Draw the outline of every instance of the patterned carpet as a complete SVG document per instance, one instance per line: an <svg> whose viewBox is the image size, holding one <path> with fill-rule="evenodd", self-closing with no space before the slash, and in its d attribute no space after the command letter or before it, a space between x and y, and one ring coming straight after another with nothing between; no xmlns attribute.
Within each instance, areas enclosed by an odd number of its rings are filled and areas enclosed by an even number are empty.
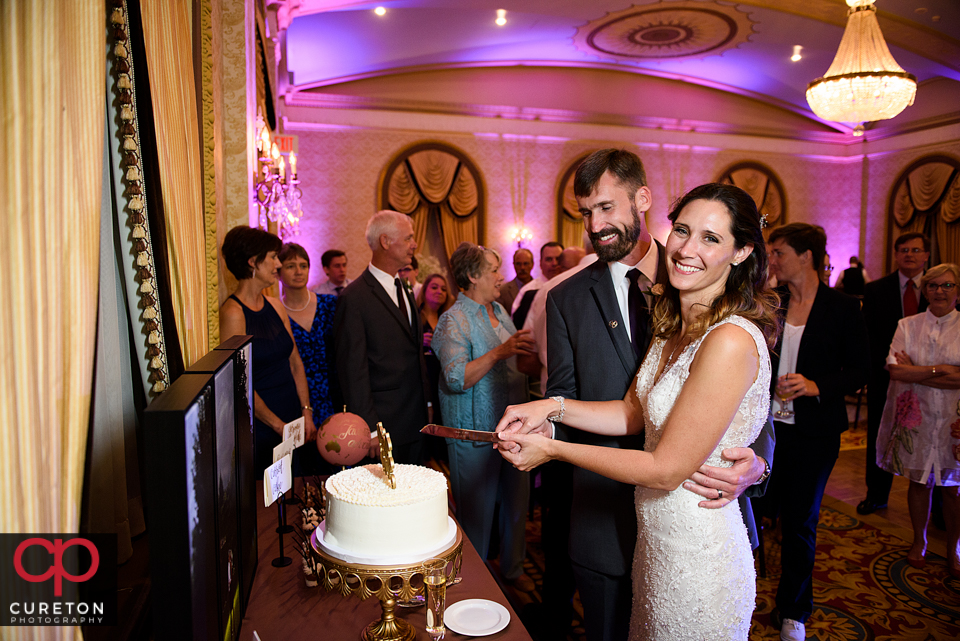
<svg viewBox="0 0 960 641"><path fill-rule="evenodd" d="M826 496L821 510L814 581L814 611L807 623L807 638L825 641L894 640L960 640L960 581L949 576L944 558L928 553L926 569L917 570L906 563L909 542L859 520L851 506ZM773 529L763 532L768 576L758 579L758 594L750 641L778 639L778 632L769 622L779 575L780 550L777 531Z"/></svg>
<svg viewBox="0 0 960 641"><path fill-rule="evenodd" d="M862 419L859 424L855 425L851 422L850 428L841 434L841 444L840 451L855 449L866 449L867 430L866 420Z"/></svg>
<svg viewBox="0 0 960 641"><path fill-rule="evenodd" d="M930 554L926 568L919 571L906 564L907 542L857 518L853 508L826 496L821 512L814 580L814 611L807 625L807 638L823 641L898 640L936 641L960 639L960 580L950 578L944 558ZM779 638L770 616L779 577L780 550L778 530L769 528L764 531L767 577L758 579L757 604L750 636L751 641L775 640ZM505 591L522 620L531 603L539 603L543 569L543 558L540 546L539 509L527 527L528 541L527 572L537 584L537 592L524 594L506 587ZM579 619L582 612L576 601L574 607L578 617L567 639L571 641L583 641L585 637ZM535 634L534 628L528 624L531 634Z"/></svg>

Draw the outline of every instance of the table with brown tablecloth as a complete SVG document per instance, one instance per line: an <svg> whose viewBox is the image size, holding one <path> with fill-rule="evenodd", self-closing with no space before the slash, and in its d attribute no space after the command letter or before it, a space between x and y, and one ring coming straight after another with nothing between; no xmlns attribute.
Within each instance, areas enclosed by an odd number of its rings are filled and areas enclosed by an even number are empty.
<svg viewBox="0 0 960 641"><path fill-rule="evenodd" d="M258 538L259 560L250 600L241 626L240 641L252 641L255 630L262 641L351 641L359 638L364 627L381 616L380 601L374 597L363 600L356 596L344 597L334 591L329 593L321 586L308 588L305 584L300 557L295 547L292 535L284 535L285 554L293 559L293 564L276 569L271 563L279 554L277 527L278 517L277 506L263 507L262 488L258 482ZM505 630L483 638L500 641L532 641L530 637L493 577L467 538L463 536L462 573L463 581L447 590L447 607L465 599L486 599L503 605L510 613L510 621ZM425 630L425 607L412 608L397 608L397 614L416 628L418 641L430 639ZM299 510L287 507L287 522L293 525L300 518ZM444 640L475 638L461 635L448 629Z"/></svg>

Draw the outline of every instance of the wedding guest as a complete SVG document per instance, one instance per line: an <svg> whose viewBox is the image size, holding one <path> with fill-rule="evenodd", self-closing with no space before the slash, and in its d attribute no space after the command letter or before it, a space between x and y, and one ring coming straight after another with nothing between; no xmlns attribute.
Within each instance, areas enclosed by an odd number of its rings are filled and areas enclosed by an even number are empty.
<svg viewBox="0 0 960 641"><path fill-rule="evenodd" d="M886 357L900 319L926 311L927 301L920 287L920 281L930 254L930 240L924 233L908 232L895 238L893 257L897 270L865 285L862 310L867 324L871 361L868 377L867 412L867 442L865 466L866 497L856 506L857 513L866 515L887 507L893 475L877 466L876 444L890 380L886 364Z"/></svg>
<svg viewBox="0 0 960 641"><path fill-rule="evenodd" d="M395 211L381 210L368 219L365 235L372 254L370 264L340 296L334 317L331 371L336 372L334 390L335 408L346 405L349 411L359 415L373 430L380 421L391 437L395 462L420 465L422 458L423 434L419 431L428 421L426 368L423 362L421 321L409 290L402 285L397 272L411 261L417 246L410 216Z"/></svg>
<svg viewBox="0 0 960 641"><path fill-rule="evenodd" d="M909 479L908 502L914 538L906 560L915 568L924 568L933 486L942 486L945 519L948 527L948 569L954 578L960 578L960 444L960 313L956 309L960 271L956 264L946 263L930 268L921 279L921 289L928 302L927 311L900 319L887 356L887 365L891 381L877 439L877 465L887 471Z"/></svg>
<svg viewBox="0 0 960 641"><path fill-rule="evenodd" d="M849 264L850 266L841 273L835 285L836 288L851 296L862 297L864 294L864 285L871 281L865 269L857 256L851 256Z"/></svg>
<svg viewBox="0 0 960 641"><path fill-rule="evenodd" d="M830 261L830 257L828 254L824 254L823 264L820 273L820 279L825 285L830 286L830 278L834 268Z"/></svg>
<svg viewBox="0 0 960 641"><path fill-rule="evenodd" d="M805 639L805 623L813 608L812 580L820 506L828 479L839 454L840 434L848 428L845 395L855 393L866 381L869 357L865 327L859 301L827 286L821 279L827 236L822 228L804 223L796 223L774 228L769 237L771 271L777 276L781 301L780 315L785 321L781 338L770 354L775 376L770 389L780 398L774 424L776 434L775 465L764 502L779 512L782 535L782 571L776 596L777 618L782 619L781 640L794 641Z"/></svg>
<svg viewBox="0 0 960 641"><path fill-rule="evenodd" d="M294 340L288 315L280 300L264 295L263 291L277 283L281 266L278 256L282 243L278 237L261 229L239 226L230 230L224 238L221 250L226 266L238 281L237 288L222 305L219 318L221 338L248 334L253 336L253 373L256 469L260 472L272 463L273 448L281 442L284 425L302 416L305 420L306 441L314 441L316 436L309 390L303 364ZM298 471L299 454L295 453L294 474Z"/></svg>
<svg viewBox="0 0 960 641"><path fill-rule="evenodd" d="M323 294L339 296L343 289L353 281L347 277L347 256L342 250L332 249L324 252L321 256L321 265L328 279L314 289L315 294Z"/></svg>
<svg viewBox="0 0 960 641"><path fill-rule="evenodd" d="M520 289L534 279L531 273L534 266L534 258L532 253L529 249L521 248L514 253L513 259L513 263L516 276L513 280L506 282L501 286L501 292L498 302L507 310L512 310L513 303L517 296Z"/></svg>
<svg viewBox="0 0 960 641"><path fill-rule="evenodd" d="M513 303L510 313L515 326L522 328L537 291L550 280L562 272L560 260L564 247L561 243L553 240L543 244L540 250L540 262L541 276L533 279L520 288Z"/></svg>
<svg viewBox="0 0 960 641"><path fill-rule="evenodd" d="M495 251L464 242L452 254L450 264L460 293L454 305L440 317L432 338L432 348L439 358L441 366L439 393L442 414L447 426L492 432L507 405L522 399L525 394L524 376L516 369L515 356L533 350L528 330L517 331L505 309L497 302L503 277L500 273L500 258ZM451 486L458 521L482 559L487 559L496 502L499 498L500 572L505 581L519 590L528 592L534 589L533 581L522 571L525 552L525 527L530 489L529 473L517 471L487 443L447 439Z"/></svg>
<svg viewBox="0 0 960 641"><path fill-rule="evenodd" d="M401 268L398 273L399 277L405 281L414 298L418 296L422 284L418 282L419 274L419 263L415 255L409 264Z"/></svg>
<svg viewBox="0 0 960 641"><path fill-rule="evenodd" d="M319 429L325 419L334 412L330 387L328 334L331 330L337 299L334 295L315 294L307 289L306 284L309 277L310 261L307 251L299 244L288 243L283 245L277 256L281 262L280 279L282 286L280 299L290 319L291 328L306 373L315 425Z"/></svg>
<svg viewBox="0 0 960 641"><path fill-rule="evenodd" d="M416 299L423 326L423 348L427 371L427 376L431 391L431 397L427 405L433 409L432 423L443 424L442 415L440 411L438 389L440 370L440 363L431 346L434 328L438 325L439 317L453 305L455 299L451 294L445 276L436 273L427 276Z"/></svg>

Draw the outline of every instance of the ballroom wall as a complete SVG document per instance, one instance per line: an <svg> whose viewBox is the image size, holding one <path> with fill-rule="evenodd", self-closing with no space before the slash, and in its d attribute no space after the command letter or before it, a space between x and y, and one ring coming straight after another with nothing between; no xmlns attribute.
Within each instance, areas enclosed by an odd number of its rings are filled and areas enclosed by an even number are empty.
<svg viewBox="0 0 960 641"><path fill-rule="evenodd" d="M822 225L828 234L828 249L835 265L843 266L850 255L860 254L875 276L885 271L886 212L890 191L899 174L915 159L940 152L960 159L960 142L952 131L953 142L899 148L891 141L875 152L851 154L848 148L837 148L837 155L736 150L736 140L724 137L727 148L639 141L625 142L622 136L596 140L510 134L380 130L309 124L286 130L298 136L304 211L299 240L314 258L310 280L311 286L324 279L318 256L326 249L336 246L348 252L350 278L358 276L371 256L363 238L365 222L378 206L378 184L387 163L406 148L424 141L444 142L461 150L475 162L483 177L487 205L483 241L506 257L505 277L514 277L509 258L516 247L508 234L519 218L515 212L524 211L524 221L535 237L526 245L535 249L556 236L556 197L559 179L569 164L585 153L601 147L625 145L640 154L646 165L655 203L646 218L652 234L663 241L668 231L666 216L671 202L689 188L716 179L728 166L744 160L765 164L781 179L786 195L786 219ZM744 149L757 146L744 139Z"/></svg>

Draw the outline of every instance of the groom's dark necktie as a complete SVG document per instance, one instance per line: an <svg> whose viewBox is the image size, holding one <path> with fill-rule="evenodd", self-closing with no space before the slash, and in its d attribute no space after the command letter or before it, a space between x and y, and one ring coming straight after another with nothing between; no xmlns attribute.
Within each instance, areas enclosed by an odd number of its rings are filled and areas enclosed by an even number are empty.
<svg viewBox="0 0 960 641"><path fill-rule="evenodd" d="M650 323L649 313L641 286L641 282L647 282L646 278L639 269L633 268L626 273L629 280L628 293L628 303L629 323L631 334L631 345L638 361L643 358L645 349L648 343L647 337Z"/></svg>

